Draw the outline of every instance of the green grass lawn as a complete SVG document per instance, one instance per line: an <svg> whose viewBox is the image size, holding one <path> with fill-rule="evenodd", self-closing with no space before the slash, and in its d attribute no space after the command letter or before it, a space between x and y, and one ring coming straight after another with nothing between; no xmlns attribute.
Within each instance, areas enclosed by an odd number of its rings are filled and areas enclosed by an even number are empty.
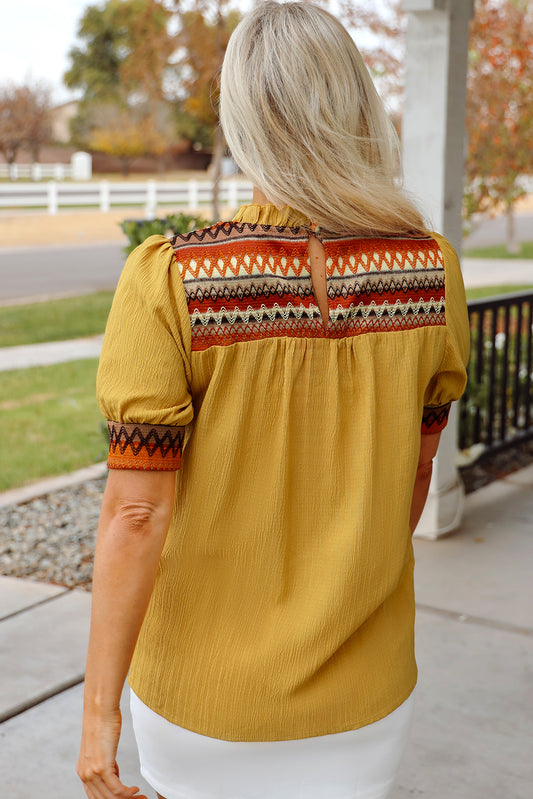
<svg viewBox="0 0 533 799"><path fill-rule="evenodd" d="M99 334L103 332L111 304L113 291L102 291L96 293L38 303L0 307L0 347L13 346L50 341L57 341Z"/></svg>
<svg viewBox="0 0 533 799"><path fill-rule="evenodd" d="M69 472L106 459L107 445L102 426L103 420L95 399L95 382L97 359L91 359L2 373L0 383L0 416L2 420L2 445L0 449L0 492L43 478Z"/></svg>
<svg viewBox="0 0 533 799"><path fill-rule="evenodd" d="M533 290L533 285L499 285L501 286L478 287L466 289L466 295L468 300L476 299L530 290Z"/></svg>
<svg viewBox="0 0 533 799"><path fill-rule="evenodd" d="M514 259L533 259L533 242L528 242L526 243L522 243L520 253L515 255L509 254L506 249L505 245L501 245L483 248L476 248L467 250L463 252L464 257L475 258Z"/></svg>

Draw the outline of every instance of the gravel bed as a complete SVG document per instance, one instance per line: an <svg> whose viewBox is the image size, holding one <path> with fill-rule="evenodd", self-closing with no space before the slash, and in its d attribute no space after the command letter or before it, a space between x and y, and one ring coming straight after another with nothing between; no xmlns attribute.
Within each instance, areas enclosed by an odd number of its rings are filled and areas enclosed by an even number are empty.
<svg viewBox="0 0 533 799"><path fill-rule="evenodd" d="M489 484L533 463L533 439L531 439L498 451L481 455L475 462L459 470L465 486L465 490L467 494L477 490Z"/></svg>
<svg viewBox="0 0 533 799"><path fill-rule="evenodd" d="M72 588L76 587L91 591L94 549L99 512L106 481L106 476L51 493L23 504L0 508L0 574L31 578ZM468 494L521 468L533 463L533 440L500 452L482 456L474 463L460 470Z"/></svg>
<svg viewBox="0 0 533 799"><path fill-rule="evenodd" d="M97 526L106 477L104 477L53 492L23 504L0 508L0 574L30 578L69 587L77 587L90 591L92 584L93 560Z"/></svg>

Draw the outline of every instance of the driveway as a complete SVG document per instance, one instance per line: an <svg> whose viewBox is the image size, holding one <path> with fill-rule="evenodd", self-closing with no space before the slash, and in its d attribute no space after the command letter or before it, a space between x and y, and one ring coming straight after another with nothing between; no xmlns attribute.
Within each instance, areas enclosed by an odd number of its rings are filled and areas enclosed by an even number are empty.
<svg viewBox="0 0 533 799"><path fill-rule="evenodd" d="M72 294L79 294L104 289L114 289L125 261L123 243L86 244L88 245L57 245L42 247L14 248L0 248L0 303L13 300Z"/></svg>

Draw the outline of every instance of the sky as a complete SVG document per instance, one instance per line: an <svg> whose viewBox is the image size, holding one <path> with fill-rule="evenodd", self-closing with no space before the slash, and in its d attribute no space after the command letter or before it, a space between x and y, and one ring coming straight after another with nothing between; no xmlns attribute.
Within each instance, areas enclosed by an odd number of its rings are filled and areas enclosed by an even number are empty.
<svg viewBox="0 0 533 799"><path fill-rule="evenodd" d="M29 79L46 81L53 90L53 100L59 104L72 98L73 94L62 85L62 76L68 67L67 53L75 42L78 23L86 6L90 4L89 0L1 0L3 23L0 27L0 83L13 81L19 83Z"/></svg>
<svg viewBox="0 0 533 799"><path fill-rule="evenodd" d="M69 66L68 52L75 43L78 24L86 7L91 4L100 4L100 0L0 0L0 7L3 12L3 23L0 27L0 84L11 82L21 83L27 80L43 80L51 87L53 103L60 104L76 96L62 84L62 76ZM248 6L247 0L241 0L235 4L242 9Z"/></svg>

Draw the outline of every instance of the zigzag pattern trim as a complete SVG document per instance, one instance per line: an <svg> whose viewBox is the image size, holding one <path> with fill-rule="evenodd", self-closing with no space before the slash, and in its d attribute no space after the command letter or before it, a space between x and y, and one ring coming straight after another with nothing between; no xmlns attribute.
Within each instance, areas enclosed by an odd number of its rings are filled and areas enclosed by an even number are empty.
<svg viewBox="0 0 533 799"><path fill-rule="evenodd" d="M122 423L108 420L107 424L110 436L109 454L107 464L109 468L174 471L180 469L184 435L184 427L161 425Z"/></svg>
<svg viewBox="0 0 533 799"><path fill-rule="evenodd" d="M421 277L414 276L409 279L404 274L397 280L393 278L387 280L381 277L373 279L363 279L356 277L343 279L332 277L328 288L328 296L332 298L340 296L356 296L377 294L377 295L402 293L406 295L422 291L426 292L431 291L444 293L445 282L443 277L437 274L432 276L425 275ZM336 288L334 280L342 280L341 288Z"/></svg>
<svg viewBox="0 0 533 799"><path fill-rule="evenodd" d="M437 406L425 406L423 410L422 427L422 434L428 434L437 433L443 430L447 425L451 404L450 402Z"/></svg>
<svg viewBox="0 0 533 799"><path fill-rule="evenodd" d="M356 306L352 303L349 307L344 307L340 305L333 309L330 309L330 320L336 321L337 318L350 319L360 316L364 319L374 316L379 320L386 314L391 318L400 314L405 317L409 314L417 315L421 313L428 315L432 313L439 314L443 313L445 305L443 296L436 299L432 297L429 301L422 300L414 301L410 298L407 303L403 303L398 299L392 304L387 300L380 304L372 300L370 304L365 304L361 302Z"/></svg>
<svg viewBox="0 0 533 799"><path fill-rule="evenodd" d="M272 255L265 257L259 253L244 253L241 258L234 254L227 258L208 256L204 252L202 257L197 254L184 264L179 258L183 279L210 280L216 277L226 278L230 276L277 274L286 277L293 275L299 277L303 275L309 276L308 263L305 253L297 251L297 255L293 252L281 253L278 259ZM326 269L328 276L332 278L358 275L387 273L391 275L408 271L425 271L429 269L444 268L440 257L429 249L427 253L419 251L416 257L413 253L394 252L394 258L389 251L369 257L362 252L357 259L353 254L344 260L340 257L336 262L330 257L326 259ZM384 255L391 257L389 262L386 257L384 262L379 259Z"/></svg>
<svg viewBox="0 0 533 799"><path fill-rule="evenodd" d="M244 223L230 221L216 224L210 227L177 235L170 239L170 243L176 251L184 247L200 244L209 246L211 244L223 241L240 239L244 241L256 239L258 236L271 238L277 240L283 239L287 240L302 239L307 240L309 233L307 228Z"/></svg>
<svg viewBox="0 0 533 799"><path fill-rule="evenodd" d="M326 268L329 274L343 276L347 274L377 272L411 269L424 269L437 267L441 262L436 252L429 249L426 253L421 250L417 252L411 251L403 252L396 250L392 251L388 250L380 252L375 251L370 255L362 251L357 258L353 254L344 259L340 255L335 263L331 257L326 259Z"/></svg>
<svg viewBox="0 0 533 799"><path fill-rule="evenodd" d="M297 296L301 299L308 299L313 297L312 285L287 285L286 281L281 282L274 279L269 283L265 282L257 283L251 281L234 285L226 283L217 288L213 283L205 287L200 285L196 289L191 287L188 291L189 301L193 304L201 304L207 302L214 302L250 299L263 298L268 298L274 295L281 299L286 296L291 297Z"/></svg>
<svg viewBox="0 0 533 799"><path fill-rule="evenodd" d="M214 302L237 299L276 296L297 296L303 298L314 297L310 277L305 282L289 277L282 281L275 276L239 276L225 279L222 283L207 280L191 282L187 292L189 300L193 303ZM328 290L328 298L342 298L389 294L411 294L422 291L427 292L434 291L440 295L444 293L444 279L436 275L432 277L427 275L420 278L414 277L409 281L404 274L398 280L392 279L363 280L355 277L351 279L332 278ZM342 281L342 286L336 287L334 283L335 280Z"/></svg>
<svg viewBox="0 0 533 799"><path fill-rule="evenodd" d="M247 324L251 321L258 323L266 319L273 321L280 319L286 320L290 318L301 319L302 317L313 318L316 311L313 307L309 308L302 305L296 306L289 302L284 307L276 303L270 306L262 305L257 310L249 306L245 309L239 308L230 309L222 308L217 311L210 308L204 313L195 310L191 316L191 322L192 326L199 323L205 326L210 323L221 324L226 323L233 324L237 322Z"/></svg>
<svg viewBox="0 0 533 799"><path fill-rule="evenodd" d="M401 329L389 322L401 317L410 320L408 327L445 324L445 280L443 256L435 240L430 237L345 238L324 238L329 319L325 328L314 294L309 264L308 229L234 223L228 223L201 231L196 231L175 239L176 258L183 280L189 309L193 351L222 342L226 345L247 340L242 335L258 338L275 337L279 335L337 337L341 329L348 335L358 335L366 331ZM216 247L206 247L206 241L216 242Z"/></svg>
<svg viewBox="0 0 533 799"><path fill-rule="evenodd" d="M191 323L193 327L199 323L205 326L211 323L218 324L234 324L238 322L247 324L251 321L258 323L267 319L273 322L279 319L285 320L289 319L314 318L319 311L315 305L308 307L302 305L296 306L289 302L283 307L276 302L269 306L263 304L258 309L251 307L230 309L223 307L216 311L210 307L205 313L195 310L191 316ZM441 314L444 309L444 297L437 299L432 298L428 301L420 300L414 303L410 298L407 303L401 303L399 299L391 305L386 299L383 303L378 304L373 301L369 304L361 303L344 307L340 305L335 308L329 308L330 322L334 322L340 319L346 320L358 317L366 319L373 315L378 319L387 314L391 318L400 314L404 317L408 314L431 313Z"/></svg>
<svg viewBox="0 0 533 799"><path fill-rule="evenodd" d="M433 314L420 314L416 317L411 316L364 320L360 319L339 320L329 324L326 331L319 314L314 319L297 319L279 320L274 329L271 322L227 325L209 325L195 330L193 341L193 350L202 351L214 346L227 346L241 342L260 340L276 337L338 339L376 332L400 332L438 324L445 325L444 313L438 317Z"/></svg>
<svg viewBox="0 0 533 799"><path fill-rule="evenodd" d="M205 244L237 238L252 239L258 236L271 238L277 240L303 239L307 240L311 231L311 227L302 226L298 227L268 225L257 223L249 223L226 221L211 226L207 228L192 231L172 237L170 241L175 250L195 244ZM398 242L407 241L411 247L414 241L432 241L430 236L413 232L407 235L402 234L396 235L392 234L379 238L380 243L386 240ZM348 235L320 235L321 241L334 241L342 244L348 241L369 241L368 236L360 236Z"/></svg>
<svg viewBox="0 0 533 799"><path fill-rule="evenodd" d="M222 258L211 258L205 257L201 260L193 257L183 268L183 276L199 281L204 280L210 280L217 276L224 279L228 279L231 273L234 277L251 276L261 276L279 274L285 277L292 275L299 277L303 274L308 276L305 259L296 257L288 258L282 254L277 260L272 256L265 257L259 253L243 253L242 259L233 254L226 260Z"/></svg>

